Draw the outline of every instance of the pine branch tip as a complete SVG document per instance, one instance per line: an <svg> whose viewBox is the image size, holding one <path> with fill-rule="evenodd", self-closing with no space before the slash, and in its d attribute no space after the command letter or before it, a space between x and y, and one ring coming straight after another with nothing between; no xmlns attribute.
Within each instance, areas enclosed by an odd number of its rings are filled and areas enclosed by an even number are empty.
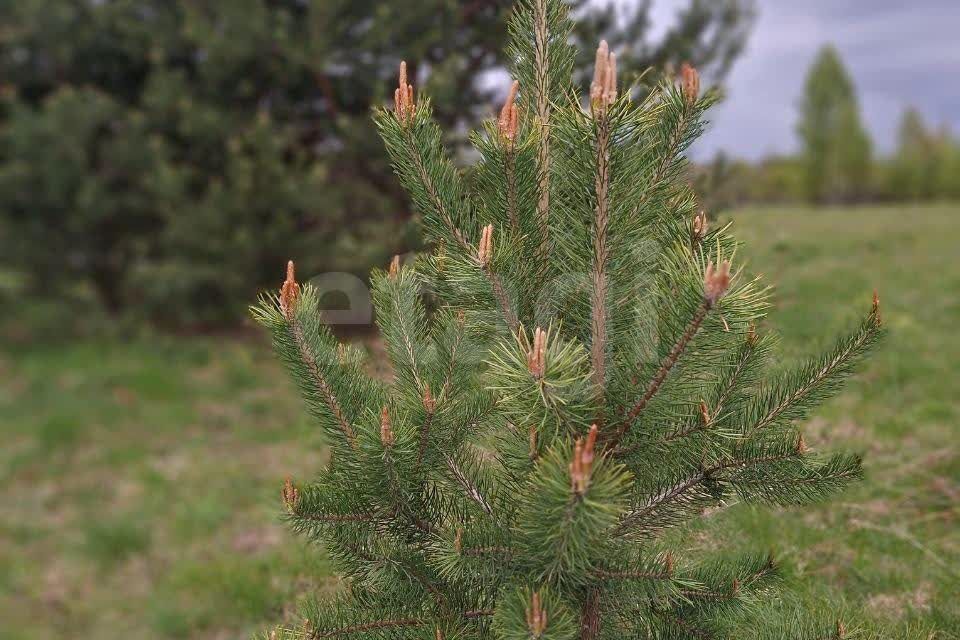
<svg viewBox="0 0 960 640"><path fill-rule="evenodd" d="M573 458L569 466L572 488L577 495L583 495L589 487L595 455L595 446L598 434L598 426L593 424L585 440L579 437L575 442L574 447Z"/></svg>
<svg viewBox="0 0 960 640"><path fill-rule="evenodd" d="M400 267L400 255L394 255L389 265L388 272L388 277L392 279L396 279L399 273Z"/></svg>
<svg viewBox="0 0 960 640"><path fill-rule="evenodd" d="M615 102L617 97L617 66L616 55L610 51L606 40L601 40L596 53L594 75L590 90L590 100L593 113L595 117L601 117L605 115L609 106Z"/></svg>
<svg viewBox="0 0 960 640"><path fill-rule="evenodd" d="M701 400L699 404L700 417L702 422L703 426L707 426L710 422L710 414L709 409L705 401Z"/></svg>
<svg viewBox="0 0 960 640"><path fill-rule="evenodd" d="M535 329L533 342L528 351L527 358L528 369L533 377L539 379L543 377L545 372L545 355L546 349L547 333L539 327Z"/></svg>
<svg viewBox="0 0 960 640"><path fill-rule="evenodd" d="M407 70L407 65L406 61L401 61L398 81L398 85L394 92L395 108L395 114L398 120L403 124L409 123L415 115L416 107L414 100L414 92L412 84L408 83Z"/></svg>
<svg viewBox="0 0 960 640"><path fill-rule="evenodd" d="M493 253L493 224L488 224L483 228L480 241L477 252L477 262L483 267L488 267Z"/></svg>
<svg viewBox="0 0 960 640"><path fill-rule="evenodd" d="M391 448L395 442L395 436L392 428L392 424L389 412L387 406L383 406L381 411L380 432L381 442L384 448Z"/></svg>
<svg viewBox="0 0 960 640"><path fill-rule="evenodd" d="M502 139L509 148L511 148L515 139L518 127L518 111L516 103L516 99L519 88L519 81L515 80L512 83L498 120L498 128Z"/></svg>
<svg viewBox="0 0 960 640"><path fill-rule="evenodd" d="M296 303L299 297L300 288L295 278L295 265L293 260L289 260L287 264L286 273L286 278L280 290L279 300L279 304L281 312L288 321L292 317Z"/></svg>
<svg viewBox="0 0 960 640"><path fill-rule="evenodd" d="M704 275L704 295L706 299L711 305L715 305L726 293L729 289L732 278L731 273L731 261L729 259L721 261L716 268L712 260L709 262Z"/></svg>
<svg viewBox="0 0 960 640"><path fill-rule="evenodd" d="M708 227L708 221L705 211L702 210L694 216L691 225L691 241L694 247L700 243L706 235Z"/></svg>
<svg viewBox="0 0 960 640"><path fill-rule="evenodd" d="M422 396L422 403L424 410L429 414L435 413L436 403L435 399L432 395L429 383L425 383L424 390Z"/></svg>
<svg viewBox="0 0 960 640"><path fill-rule="evenodd" d="M688 104L693 104L697 101L700 91L700 80L698 71L691 65L685 62L681 67L681 83L683 94Z"/></svg>
<svg viewBox="0 0 960 640"><path fill-rule="evenodd" d="M294 484L291 478L287 477L285 481L282 490L282 501L289 514L294 514L299 504L300 495L298 490Z"/></svg>
<svg viewBox="0 0 960 640"><path fill-rule="evenodd" d="M531 596L531 600L529 605L526 609L526 619L528 628L532 638L540 638L546 630L547 624L547 612L542 604L539 591L535 591Z"/></svg>

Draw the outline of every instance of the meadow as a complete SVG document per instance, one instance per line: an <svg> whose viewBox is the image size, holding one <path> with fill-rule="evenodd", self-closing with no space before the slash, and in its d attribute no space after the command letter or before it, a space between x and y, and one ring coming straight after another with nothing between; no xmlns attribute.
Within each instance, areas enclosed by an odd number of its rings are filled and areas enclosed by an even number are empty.
<svg viewBox="0 0 960 640"><path fill-rule="evenodd" d="M0 640L91 639L241 638L289 615L299 594L336 587L323 554L287 532L280 521L280 486L285 476L306 477L324 461L324 445L290 383L258 336L171 336L138 331L73 339L13 326L0 339ZM785 362L818 352L869 308L872 291L878 289L889 334L881 349L843 394L824 407L804 426L810 446L856 450L864 454L867 480L830 503L806 509L759 510L740 505L711 514L691 534L691 544L706 548L774 549L799 600L814 610L840 606L863 636L877 630L886 638L960 639L960 387L956 370L960 357L960 267L954 234L960 206L902 206L868 208L743 210L727 215L746 244L738 257L776 286L768 326L781 334Z"/></svg>

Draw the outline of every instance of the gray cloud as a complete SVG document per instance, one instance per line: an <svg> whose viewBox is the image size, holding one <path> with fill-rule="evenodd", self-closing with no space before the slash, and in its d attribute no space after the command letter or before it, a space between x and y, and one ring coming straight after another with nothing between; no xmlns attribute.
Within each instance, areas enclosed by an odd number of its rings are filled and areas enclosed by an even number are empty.
<svg viewBox="0 0 960 640"><path fill-rule="evenodd" d="M713 124L694 150L695 155L706 158L721 148L741 157L756 158L768 153L796 150L795 127L797 108L807 68L821 46L830 42L838 48L858 88L864 117L879 152L889 151L894 144L899 117L905 107L916 106L932 125L947 124L960 131L960 37L960 2L954 0L808 0L757 0L759 16L747 50L727 80L728 98L711 116ZM655 0L653 18L661 29L687 0Z"/></svg>

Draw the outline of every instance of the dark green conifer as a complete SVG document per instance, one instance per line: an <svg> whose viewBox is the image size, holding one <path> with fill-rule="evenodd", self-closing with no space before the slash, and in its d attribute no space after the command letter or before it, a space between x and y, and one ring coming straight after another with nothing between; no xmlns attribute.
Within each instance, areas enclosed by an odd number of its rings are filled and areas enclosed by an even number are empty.
<svg viewBox="0 0 960 640"><path fill-rule="evenodd" d="M400 179L419 210L433 253L373 275L373 298L392 373L387 381L368 377L360 350L340 345L320 320L316 290L296 283L292 268L279 296L265 296L253 313L268 330L330 442L333 462L308 482L285 484L283 499L292 528L324 544L344 585L329 597L307 598L302 624L273 631L273 638L570 639L758 637L841 638L842 624L768 617L752 621L749 634L735 627L752 605L774 593L778 564L766 554L705 558L687 553L674 534L709 508L742 502L778 505L809 503L830 496L862 474L858 456L809 451L796 424L833 392L882 333L877 300L860 326L828 353L784 375L770 375L774 339L755 329L766 309L767 289L735 268L736 243L726 227L709 229L684 178L684 151L702 130L702 116L715 97L700 92L698 73L685 66L679 81L641 92L618 84L616 55L601 42L589 95L583 102L570 78L574 53L568 43L569 22L561 0L524 0L510 23L514 86L499 116L472 137L481 158L467 181L444 154L429 98L416 93L402 71L393 109L378 110L374 117Z"/></svg>

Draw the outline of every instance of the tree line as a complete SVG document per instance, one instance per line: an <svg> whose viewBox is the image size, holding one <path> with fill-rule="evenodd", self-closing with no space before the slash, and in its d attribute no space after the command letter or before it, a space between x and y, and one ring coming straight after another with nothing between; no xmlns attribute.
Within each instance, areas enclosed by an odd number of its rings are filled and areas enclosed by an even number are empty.
<svg viewBox="0 0 960 640"><path fill-rule="evenodd" d="M797 132L801 144L799 154L768 157L756 163L735 160L720 152L711 162L695 167L693 177L708 209L714 211L745 203L779 203L806 202L816 204L876 202L913 202L958 199L960 195L960 142L948 127L932 128L915 108L909 107L902 113L895 150L889 155L876 155L868 132L860 119L860 108L854 84L835 47L827 46L820 51L807 76L800 104Z"/></svg>

